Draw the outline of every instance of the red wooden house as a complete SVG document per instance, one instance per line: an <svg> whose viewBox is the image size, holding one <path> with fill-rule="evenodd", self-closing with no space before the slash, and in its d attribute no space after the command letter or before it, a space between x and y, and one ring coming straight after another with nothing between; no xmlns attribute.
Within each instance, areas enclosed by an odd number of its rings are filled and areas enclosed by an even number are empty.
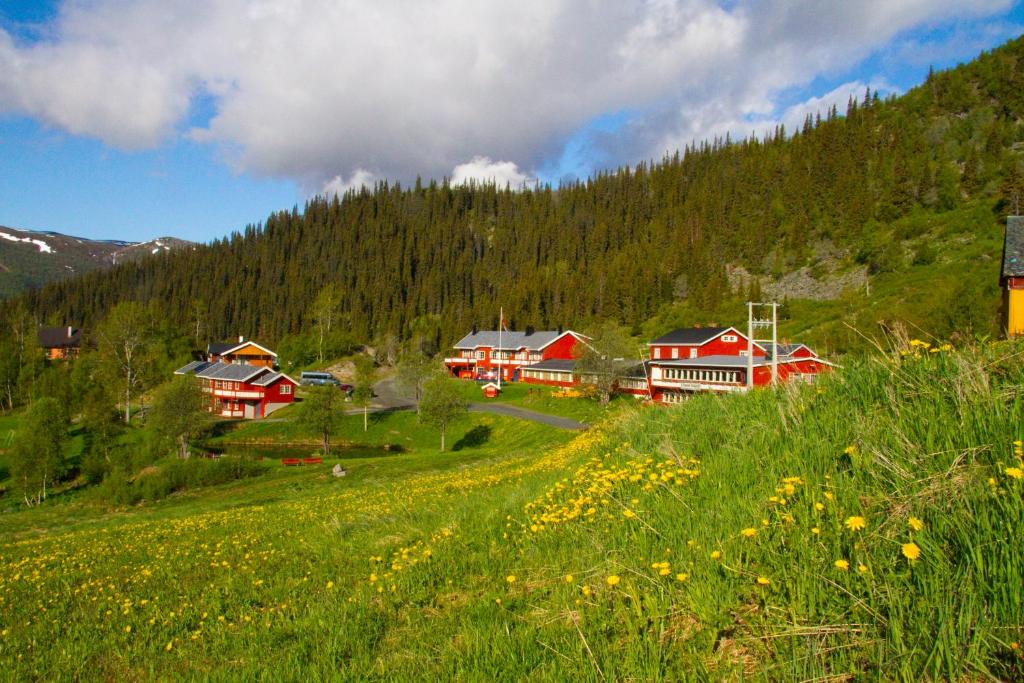
<svg viewBox="0 0 1024 683"><path fill-rule="evenodd" d="M780 382L791 380L813 381L814 376L834 365L822 359L804 344L777 344L775 348L757 343L753 344L752 360L747 358L751 347L746 336L734 328L694 328L675 330L651 342L651 355L649 377L651 396L656 402L676 404L695 392L734 392L747 390L747 374L752 366L754 386L765 386L771 384L774 352L774 363Z"/></svg>
<svg viewBox="0 0 1024 683"><path fill-rule="evenodd" d="M294 401L296 382L286 374L273 370L272 363L277 354L253 342L243 341L236 344L211 344L208 348L208 359L204 361L195 361L175 371L179 375L193 375L201 382L202 390L210 396L208 410L223 417L230 417L256 419L264 417Z"/></svg>
<svg viewBox="0 0 1024 683"><path fill-rule="evenodd" d="M572 331L536 331L529 328L525 331L473 331L454 345L455 355L444 359L446 367L453 376L478 380L498 380L499 370L503 381L531 381L535 383L554 383L541 380L536 367L540 363L553 360L572 361L577 343L585 343L586 337ZM571 368L568 372L571 382Z"/></svg>

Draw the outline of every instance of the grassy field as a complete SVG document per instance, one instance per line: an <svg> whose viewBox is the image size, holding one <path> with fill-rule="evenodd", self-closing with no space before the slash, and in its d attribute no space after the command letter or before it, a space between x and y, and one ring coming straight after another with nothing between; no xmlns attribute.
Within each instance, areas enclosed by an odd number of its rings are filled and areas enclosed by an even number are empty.
<svg viewBox="0 0 1024 683"><path fill-rule="evenodd" d="M385 458L352 460L346 479L330 478L327 465L300 470L277 468L266 476L112 514L83 507L0 515L0 672L9 679L111 679L572 680L787 679L1018 679L1024 675L1024 553L1020 540L1024 501L1019 441L1024 420L1024 346L1004 344L961 352L922 352L854 364L818 385L743 396L697 398L679 407L638 410L579 435L493 418L493 440L449 454L422 451Z"/></svg>
<svg viewBox="0 0 1024 683"><path fill-rule="evenodd" d="M501 394L495 399L485 399L482 394L481 383L469 380L461 380L458 384L465 399L472 402L495 403L504 403L543 413L574 419L588 424L600 421L621 409L635 405L636 401L630 397L622 395L614 396L608 406L603 406L595 399L582 397L578 398L561 398L552 396L560 391L557 387L553 387L520 383L503 383Z"/></svg>

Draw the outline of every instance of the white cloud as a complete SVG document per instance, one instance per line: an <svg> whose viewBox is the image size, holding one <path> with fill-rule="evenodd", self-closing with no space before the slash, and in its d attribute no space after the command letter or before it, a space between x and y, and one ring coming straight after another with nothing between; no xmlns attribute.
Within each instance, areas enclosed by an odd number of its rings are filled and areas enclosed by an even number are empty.
<svg viewBox="0 0 1024 683"><path fill-rule="evenodd" d="M524 0L512 3L442 0L429 3L360 3L311 0L66 0L41 41L19 45L0 28L0 110L22 112L56 127L126 149L153 147L180 134L218 147L235 170L293 178L306 188L341 189L355 186L374 168L373 178L439 177L457 166L516 179L557 155L568 136L602 113L627 110L636 113L618 141L612 163L654 155L694 139L773 116L778 93L842 71L892 41L903 30L932 23L984 16L1006 9L1011 0L867 0L827 3L816 0L740 0L721 8L710 0L637 0L597 5L590 0ZM214 115L197 125L188 118L198 94L212 98ZM502 160L491 170L476 157Z"/></svg>
<svg viewBox="0 0 1024 683"><path fill-rule="evenodd" d="M358 190L365 187L371 190L378 179L372 172L360 168L353 172L351 176L347 179L343 179L340 175L336 175L322 186L319 193L330 198L335 195L342 196L350 190Z"/></svg>
<svg viewBox="0 0 1024 683"><path fill-rule="evenodd" d="M453 185L467 184L470 180L484 183L493 182L500 187L508 185L515 189L535 182L535 178L520 171L516 163L509 161L493 161L487 156L475 156L471 161L455 166L450 177Z"/></svg>

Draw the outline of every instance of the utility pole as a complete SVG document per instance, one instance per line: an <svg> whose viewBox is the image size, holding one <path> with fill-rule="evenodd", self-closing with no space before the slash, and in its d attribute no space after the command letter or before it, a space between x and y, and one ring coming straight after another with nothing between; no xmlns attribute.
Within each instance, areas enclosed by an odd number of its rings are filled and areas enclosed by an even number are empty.
<svg viewBox="0 0 1024 683"><path fill-rule="evenodd" d="M754 357L753 349L755 343L770 343L771 365L771 380L772 386L776 386L778 382L777 321L777 311L779 304L775 302L751 302L747 302L748 308L748 334L747 367L746 388L751 389L754 385ZM771 334L770 339L755 339L755 329L771 328ZM771 307L771 318L761 318L761 310ZM755 318L755 309L758 313Z"/></svg>

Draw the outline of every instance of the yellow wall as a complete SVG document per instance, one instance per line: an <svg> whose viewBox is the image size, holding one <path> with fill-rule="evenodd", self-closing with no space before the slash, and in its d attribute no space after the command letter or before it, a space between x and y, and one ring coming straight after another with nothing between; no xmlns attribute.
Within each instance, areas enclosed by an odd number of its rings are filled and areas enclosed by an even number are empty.
<svg viewBox="0 0 1024 683"><path fill-rule="evenodd" d="M1024 289L1010 289L1008 293L1008 322L1007 329L1009 337L1024 336Z"/></svg>

